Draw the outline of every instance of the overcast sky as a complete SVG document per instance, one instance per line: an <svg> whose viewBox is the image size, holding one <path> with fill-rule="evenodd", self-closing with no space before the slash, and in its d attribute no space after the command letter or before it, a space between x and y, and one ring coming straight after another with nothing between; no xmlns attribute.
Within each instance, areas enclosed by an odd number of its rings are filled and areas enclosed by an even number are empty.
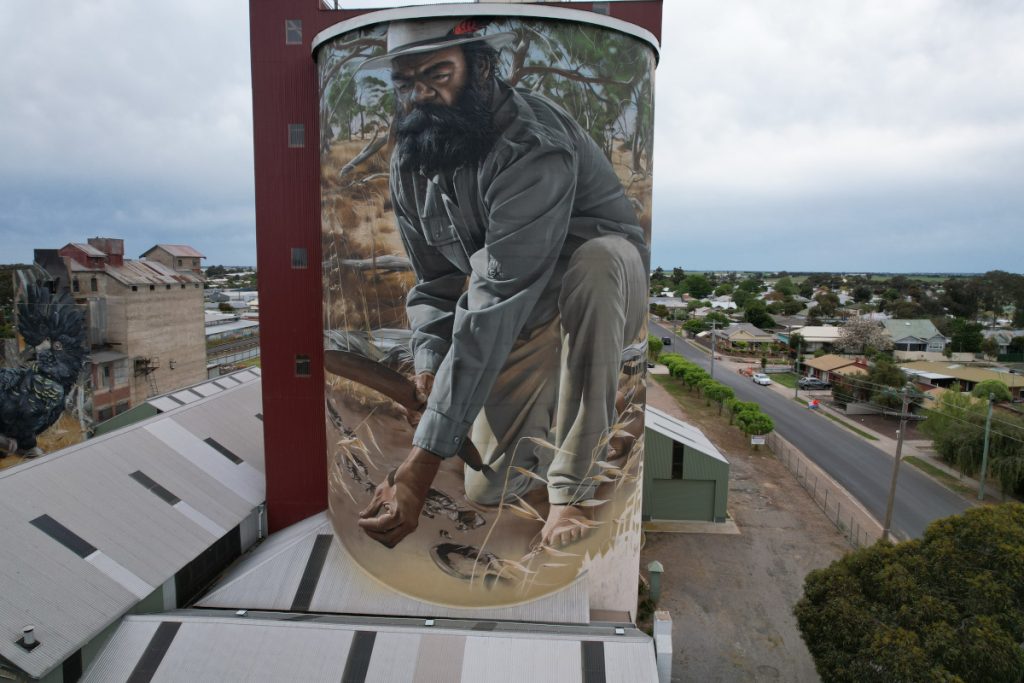
<svg viewBox="0 0 1024 683"><path fill-rule="evenodd" d="M662 59L658 70L655 160L654 266L711 269L979 272L997 268L1021 273L1024 230L1024 2L1005 0L970 1L902 0L895 2L671 0L665 3ZM122 236L133 258L157 242L189 243L208 255L208 263L255 263L248 3L243 0L102 0L62 2L3 0L0 11L0 262L28 262L34 247L57 247L95 235Z"/></svg>

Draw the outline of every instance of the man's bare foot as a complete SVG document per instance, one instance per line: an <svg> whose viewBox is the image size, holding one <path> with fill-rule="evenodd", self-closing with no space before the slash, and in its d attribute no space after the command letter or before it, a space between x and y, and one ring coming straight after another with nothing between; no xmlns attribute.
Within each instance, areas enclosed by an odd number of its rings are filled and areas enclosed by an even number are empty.
<svg viewBox="0 0 1024 683"><path fill-rule="evenodd" d="M559 548L581 540L587 535L590 529L591 516L587 509L571 505L559 505L551 504L547 519L541 533L541 544L549 546Z"/></svg>

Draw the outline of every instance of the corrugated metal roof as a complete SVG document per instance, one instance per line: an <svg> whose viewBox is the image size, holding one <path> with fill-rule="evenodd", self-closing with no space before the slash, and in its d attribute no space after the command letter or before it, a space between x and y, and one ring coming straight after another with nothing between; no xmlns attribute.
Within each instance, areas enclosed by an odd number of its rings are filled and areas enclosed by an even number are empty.
<svg viewBox="0 0 1024 683"><path fill-rule="evenodd" d="M840 368L855 364L856 359L840 356L833 354L827 354L820 357L802 361L803 365L821 371L834 371Z"/></svg>
<svg viewBox="0 0 1024 683"><path fill-rule="evenodd" d="M141 259L139 260L125 260L122 266L112 266L108 264L105 268L106 273L120 282L127 285L152 284L156 285L200 283L204 282L203 278L188 271L175 271L156 261Z"/></svg>
<svg viewBox="0 0 1024 683"><path fill-rule="evenodd" d="M671 439L689 446L709 456L727 464L729 463L709 439L696 427L652 407L648 406L645 413L645 427Z"/></svg>
<svg viewBox="0 0 1024 683"><path fill-rule="evenodd" d="M929 319L890 319L882 321L882 325L894 341L897 341L911 337L925 341L933 338L942 336L934 324Z"/></svg>
<svg viewBox="0 0 1024 683"><path fill-rule="evenodd" d="M539 624L505 624L498 622L436 620L433 626L426 626L421 620L323 617L294 620L294 615L261 613L232 616L200 610L186 610L169 614L127 617L81 680L86 681L127 681L144 656L156 664L154 680L278 681L289 680L314 682L348 680L385 681L436 681L506 683L553 681L573 683L596 680L621 681L658 681L653 640L633 627L625 627L620 636L611 625L562 627ZM160 628L170 638L154 638Z"/></svg>
<svg viewBox="0 0 1024 683"><path fill-rule="evenodd" d="M562 591L528 603L511 607L472 609L450 608L409 598L387 588L357 565L334 535L327 513L320 513L272 535L239 563L196 604L200 607L289 611L294 609L296 597L311 553L320 536L329 536L327 556L320 573L315 577L315 587L307 610L320 613L440 617L464 617L561 623L587 623L589 619L589 599L584 576Z"/></svg>
<svg viewBox="0 0 1024 683"><path fill-rule="evenodd" d="M95 364L100 363L110 362L127 358L128 356L122 352L112 351L106 351L91 352L90 356L91 362Z"/></svg>
<svg viewBox="0 0 1024 683"><path fill-rule="evenodd" d="M187 245L165 244L157 244L141 255L145 256L156 249L160 248L166 251L173 256L180 257L207 258L193 247Z"/></svg>
<svg viewBox="0 0 1024 683"><path fill-rule="evenodd" d="M258 321L241 320L239 321L210 325L205 326L205 333L207 337L214 334L229 332L237 330L246 329L260 326Z"/></svg>
<svg viewBox="0 0 1024 683"><path fill-rule="evenodd" d="M35 678L45 674L139 602L139 593L157 588L218 539L211 529L232 530L264 499L262 424L256 415L261 412L261 387L258 381L250 381L169 412L0 472L0 548L0 628L0 655ZM131 475L139 471L181 500L173 506ZM15 644L16 634L31 623L41 644L30 652ZM211 439L241 460L235 464L205 440Z"/></svg>
<svg viewBox="0 0 1024 683"><path fill-rule="evenodd" d="M106 255L104 252L86 243L71 243L67 246L71 246L81 251L87 255L93 257L102 257Z"/></svg>
<svg viewBox="0 0 1024 683"><path fill-rule="evenodd" d="M996 380L1004 383L1010 388L1024 387L1024 376L1013 374L1005 371L1001 372L993 369L953 364L947 362L917 361L900 365L905 371L924 372L931 372L961 380L977 383L988 380Z"/></svg>

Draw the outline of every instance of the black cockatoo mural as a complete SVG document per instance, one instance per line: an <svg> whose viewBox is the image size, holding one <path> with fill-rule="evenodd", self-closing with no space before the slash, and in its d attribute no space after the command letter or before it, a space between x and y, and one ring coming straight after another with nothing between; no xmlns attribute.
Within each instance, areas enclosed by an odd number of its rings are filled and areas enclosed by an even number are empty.
<svg viewBox="0 0 1024 683"><path fill-rule="evenodd" d="M0 368L0 455L10 453L31 457L42 454L36 445L36 437L58 420L89 356L89 347L84 313L66 291L54 296L45 286L31 283L25 286L23 295L17 303L17 328L26 344L27 361L22 367Z"/></svg>

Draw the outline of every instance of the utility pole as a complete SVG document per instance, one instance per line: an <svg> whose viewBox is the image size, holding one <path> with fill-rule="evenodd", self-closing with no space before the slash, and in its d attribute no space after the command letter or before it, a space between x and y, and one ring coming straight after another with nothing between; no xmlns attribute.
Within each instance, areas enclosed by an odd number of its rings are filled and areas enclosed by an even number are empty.
<svg viewBox="0 0 1024 683"><path fill-rule="evenodd" d="M712 321L712 331L711 348L710 371L710 377L713 381L714 378L715 358L715 333L717 326L717 321Z"/></svg>
<svg viewBox="0 0 1024 683"><path fill-rule="evenodd" d="M987 474L987 465L990 437L990 431L994 400L994 393L989 393L988 409L984 435L983 452L979 484L978 500L982 501L984 498L985 482Z"/></svg>
<svg viewBox="0 0 1024 683"><path fill-rule="evenodd" d="M882 540L889 541L899 469L909 406L909 397L906 387L902 392L902 401L899 430L897 436L897 442L892 475L883 528Z"/></svg>
<svg viewBox="0 0 1024 683"><path fill-rule="evenodd" d="M799 398L800 366L802 342L799 338L798 341L795 363L797 379L794 389L794 397Z"/></svg>

